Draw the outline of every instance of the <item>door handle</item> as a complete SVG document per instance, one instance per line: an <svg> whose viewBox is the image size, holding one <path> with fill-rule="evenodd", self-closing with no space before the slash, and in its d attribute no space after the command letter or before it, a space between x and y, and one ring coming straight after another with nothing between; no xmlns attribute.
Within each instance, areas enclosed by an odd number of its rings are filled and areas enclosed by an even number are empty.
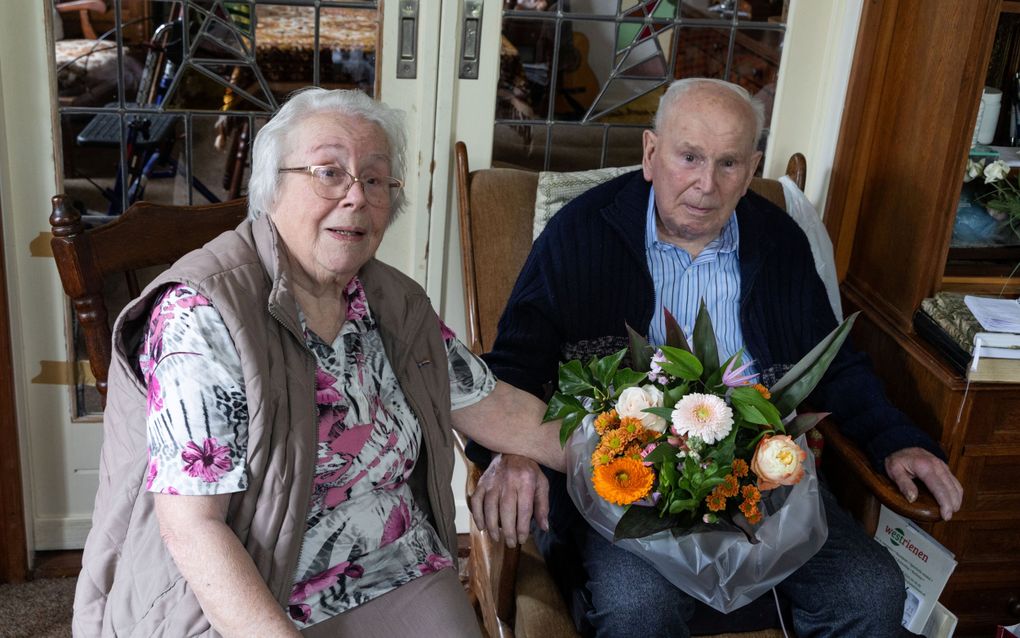
<svg viewBox="0 0 1020 638"><path fill-rule="evenodd" d="M399 8L398 53L396 77L400 79L415 79L417 74L417 54L418 0L400 0Z"/></svg>
<svg viewBox="0 0 1020 638"><path fill-rule="evenodd" d="M477 79L479 74L479 62L481 39L483 0L464 0L464 8L461 39L461 53L459 79Z"/></svg>

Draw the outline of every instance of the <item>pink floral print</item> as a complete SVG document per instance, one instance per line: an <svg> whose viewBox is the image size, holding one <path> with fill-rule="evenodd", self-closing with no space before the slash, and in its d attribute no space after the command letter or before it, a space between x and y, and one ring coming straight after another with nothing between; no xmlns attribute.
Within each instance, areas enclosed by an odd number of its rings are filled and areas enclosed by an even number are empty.
<svg viewBox="0 0 1020 638"><path fill-rule="evenodd" d="M368 313L368 305L363 285L358 277L354 276L346 287L343 293L347 300L348 304L346 319L350 321L355 321L364 319Z"/></svg>
<svg viewBox="0 0 1020 638"><path fill-rule="evenodd" d="M218 481L221 476L233 467L233 463L230 458L229 448L217 445L216 438L206 438L203 443L201 448L193 441L188 441L181 455L184 465L185 472L190 476L200 478L209 484Z"/></svg>

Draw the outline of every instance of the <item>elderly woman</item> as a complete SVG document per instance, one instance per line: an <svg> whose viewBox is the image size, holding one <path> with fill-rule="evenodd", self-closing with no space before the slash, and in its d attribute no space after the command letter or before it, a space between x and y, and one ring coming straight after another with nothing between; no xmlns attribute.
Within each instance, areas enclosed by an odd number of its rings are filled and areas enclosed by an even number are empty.
<svg viewBox="0 0 1020 638"><path fill-rule="evenodd" d="M477 624L456 575L451 425L492 448L531 455L547 464L560 465L555 428L537 426L544 406L534 398L502 384L440 322L420 286L373 257L400 203L403 139L398 113L358 92L309 89L295 95L257 135L254 147L249 220L174 264L129 305L116 322L100 486L75 603L75 635L394 636L476 636ZM501 427L509 417L536 427Z"/></svg>

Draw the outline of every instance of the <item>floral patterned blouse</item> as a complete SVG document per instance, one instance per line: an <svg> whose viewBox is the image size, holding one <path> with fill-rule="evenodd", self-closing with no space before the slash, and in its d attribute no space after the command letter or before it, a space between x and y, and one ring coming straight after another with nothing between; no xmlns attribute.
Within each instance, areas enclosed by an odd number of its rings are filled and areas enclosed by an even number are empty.
<svg viewBox="0 0 1020 638"><path fill-rule="evenodd" d="M418 456L423 434L388 361L360 280L355 276L344 292L348 302L347 320L332 344L325 343L302 322L306 343L317 359L318 457L305 534L289 604L289 613L299 628L310 626L386 593L415 578L452 565L452 559L424 513L417 506L407 483ZM196 291L180 284L168 288L154 307L139 350L139 368L148 387L148 491L172 494L206 495L231 493L246 490L247 406L239 356L219 313ZM469 406L487 396L496 384L493 374L446 327L442 327L448 355L453 409Z"/></svg>

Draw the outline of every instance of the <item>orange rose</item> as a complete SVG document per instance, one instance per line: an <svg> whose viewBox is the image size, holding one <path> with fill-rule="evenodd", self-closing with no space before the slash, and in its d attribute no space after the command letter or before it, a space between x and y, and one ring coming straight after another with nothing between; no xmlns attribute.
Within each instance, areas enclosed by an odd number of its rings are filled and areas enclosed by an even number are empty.
<svg viewBox="0 0 1020 638"><path fill-rule="evenodd" d="M758 477L758 487L761 491L775 488L781 485L793 485L800 481L804 474L803 462L806 458L806 452L799 447L789 435L778 435L770 437L766 436L759 442L751 462L751 469Z"/></svg>

